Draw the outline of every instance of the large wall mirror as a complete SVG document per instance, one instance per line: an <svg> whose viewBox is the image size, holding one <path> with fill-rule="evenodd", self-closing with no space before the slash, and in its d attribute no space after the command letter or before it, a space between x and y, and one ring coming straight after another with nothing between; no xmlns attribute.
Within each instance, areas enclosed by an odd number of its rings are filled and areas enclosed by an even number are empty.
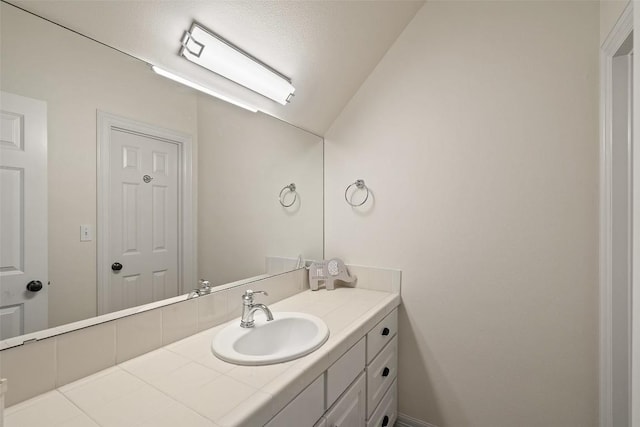
<svg viewBox="0 0 640 427"><path fill-rule="evenodd" d="M147 63L5 3L1 3L0 88L2 92L2 137L0 151L0 339L5 339L188 293L198 286L198 279L205 279L215 286L280 273L295 268L298 256L313 260L323 257L323 139L267 115L248 112L153 74ZM278 195L288 184L295 183L296 194L284 192L285 197L297 196L291 207L282 207Z"/></svg>

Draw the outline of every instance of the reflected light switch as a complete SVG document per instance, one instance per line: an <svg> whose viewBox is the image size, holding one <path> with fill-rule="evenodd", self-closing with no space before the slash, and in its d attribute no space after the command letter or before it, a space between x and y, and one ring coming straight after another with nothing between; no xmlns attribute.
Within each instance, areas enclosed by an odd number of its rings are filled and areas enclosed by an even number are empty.
<svg viewBox="0 0 640 427"><path fill-rule="evenodd" d="M92 241L93 239L93 230L91 225L81 225L80 228L80 233L81 233L80 237L80 241Z"/></svg>

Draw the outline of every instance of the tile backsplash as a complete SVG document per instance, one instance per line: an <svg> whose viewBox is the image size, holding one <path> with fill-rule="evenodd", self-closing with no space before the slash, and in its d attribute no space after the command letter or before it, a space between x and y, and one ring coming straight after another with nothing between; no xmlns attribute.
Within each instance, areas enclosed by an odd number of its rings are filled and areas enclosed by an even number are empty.
<svg viewBox="0 0 640 427"><path fill-rule="evenodd" d="M158 348L162 345L162 328L157 327L163 322L162 310L156 309L133 316L124 317L115 321L116 325L116 363L120 363L148 352Z"/></svg>
<svg viewBox="0 0 640 427"><path fill-rule="evenodd" d="M13 404L53 389L56 387L56 339L52 338L16 347L0 352L0 377L8 379L8 390L5 396L5 405L9 407Z"/></svg>
<svg viewBox="0 0 640 427"><path fill-rule="evenodd" d="M348 264L347 266L351 274L357 276L355 287L386 292L400 293L401 281L401 270L385 268L372 267Z"/></svg>
<svg viewBox="0 0 640 427"><path fill-rule="evenodd" d="M149 352L237 317L241 316L241 296L246 289L264 290L270 295L258 297L261 303L270 304L292 296L309 288L307 270L300 269L286 273L231 287L225 286L220 290L208 295L142 311L120 318L112 318L106 322L20 345L0 351L0 378L8 379L8 390L5 396L5 406L10 406L63 385ZM349 265L350 272L358 276L356 287L387 292L400 292L400 270L395 270Z"/></svg>
<svg viewBox="0 0 640 427"><path fill-rule="evenodd" d="M116 322L112 321L102 324L60 335L56 339L56 386L61 386L116 364ZM9 397L11 397L11 388L13 384L9 375Z"/></svg>

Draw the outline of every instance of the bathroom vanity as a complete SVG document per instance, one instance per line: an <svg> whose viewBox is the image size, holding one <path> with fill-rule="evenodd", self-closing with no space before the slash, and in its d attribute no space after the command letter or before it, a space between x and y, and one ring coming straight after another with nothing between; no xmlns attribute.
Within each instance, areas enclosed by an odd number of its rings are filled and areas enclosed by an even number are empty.
<svg viewBox="0 0 640 427"><path fill-rule="evenodd" d="M314 315L324 320L330 331L329 339L317 350L301 358L283 363L261 366L239 366L222 361L211 353L211 341L227 324L222 324L58 388L6 409L6 427L25 425L25 419L37 424L38 420L58 420L57 425L119 426L132 425L171 425L228 427L235 426L392 426L396 418L397 397L396 386L397 356L397 308L400 303L400 293L356 288L338 288L333 291L305 291L269 305L276 317L278 312L293 311ZM253 289L260 289L257 281Z"/></svg>
<svg viewBox="0 0 640 427"><path fill-rule="evenodd" d="M397 416L397 388L396 384L397 360L397 310L393 310L301 393L272 419L265 427L301 425L314 425L318 427L381 426L392 426Z"/></svg>

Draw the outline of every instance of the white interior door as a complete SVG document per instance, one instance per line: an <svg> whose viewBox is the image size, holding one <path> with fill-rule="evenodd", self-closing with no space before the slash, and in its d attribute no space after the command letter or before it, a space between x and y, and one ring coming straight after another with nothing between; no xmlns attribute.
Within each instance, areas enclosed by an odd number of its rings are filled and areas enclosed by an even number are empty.
<svg viewBox="0 0 640 427"><path fill-rule="evenodd" d="M107 293L107 312L114 311L168 298L179 294L178 273L179 152L177 143L112 127L110 141L110 214L110 280Z"/></svg>
<svg viewBox="0 0 640 427"><path fill-rule="evenodd" d="M0 302L0 340L48 328L47 206L47 111L46 102L0 91Z"/></svg>

